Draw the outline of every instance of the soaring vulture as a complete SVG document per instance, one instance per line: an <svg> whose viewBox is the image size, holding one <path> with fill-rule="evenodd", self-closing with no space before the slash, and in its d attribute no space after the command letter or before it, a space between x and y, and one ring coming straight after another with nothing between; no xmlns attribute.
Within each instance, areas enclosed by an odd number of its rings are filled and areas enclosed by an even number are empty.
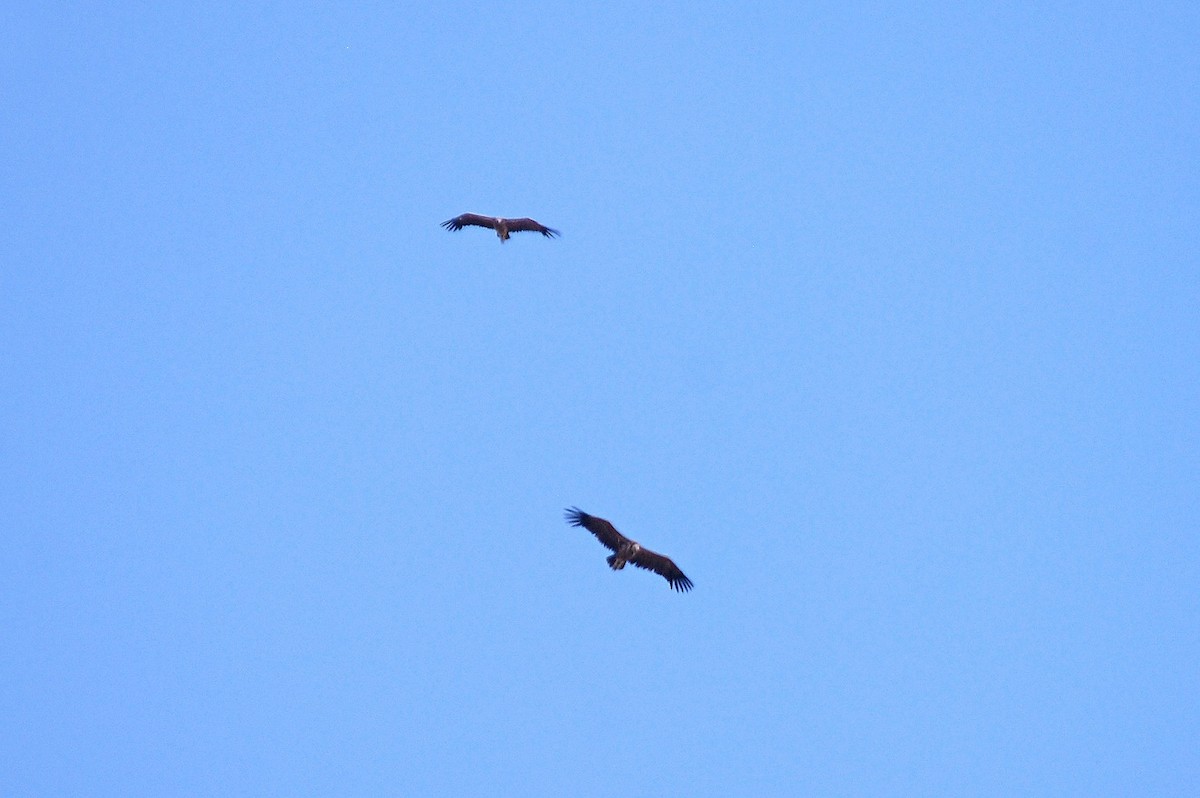
<svg viewBox="0 0 1200 798"><path fill-rule="evenodd" d="M688 592L694 585L669 558L645 548L638 543L622 535L609 521L586 513L577 508L570 508L565 511L565 518L571 525L587 529L606 547L615 553L605 559L613 570L621 570L628 561L640 568L650 570L664 577L672 589L682 592Z"/></svg>
<svg viewBox="0 0 1200 798"><path fill-rule="evenodd" d="M555 237L560 235L559 231L545 226L529 218L510 219L495 217L489 217L470 213L466 213L446 221L440 225L451 231L457 231L466 226L476 226L488 228L495 230L502 243L507 240L512 232L531 231L538 232L547 237Z"/></svg>

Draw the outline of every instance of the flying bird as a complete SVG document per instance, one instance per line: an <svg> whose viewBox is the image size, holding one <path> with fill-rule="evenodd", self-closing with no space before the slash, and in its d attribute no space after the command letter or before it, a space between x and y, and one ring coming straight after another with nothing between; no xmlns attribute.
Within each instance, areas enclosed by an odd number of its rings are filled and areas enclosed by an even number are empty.
<svg viewBox="0 0 1200 798"><path fill-rule="evenodd" d="M568 508L565 512L565 518L571 525L587 529L606 547L615 553L605 559L613 570L620 570L629 562L640 568L652 571L664 577L672 589L682 592L688 592L694 585L669 558L645 548L638 543L622 535L609 521L586 513L577 508Z"/></svg>
<svg viewBox="0 0 1200 798"><path fill-rule="evenodd" d="M544 236L552 238L560 235L559 231L545 226L529 218L509 219L497 217L489 217L471 213L466 213L446 221L440 224L450 231L457 231L466 226L476 226L488 228L495 230L502 243L507 240L512 232L531 231L540 233Z"/></svg>

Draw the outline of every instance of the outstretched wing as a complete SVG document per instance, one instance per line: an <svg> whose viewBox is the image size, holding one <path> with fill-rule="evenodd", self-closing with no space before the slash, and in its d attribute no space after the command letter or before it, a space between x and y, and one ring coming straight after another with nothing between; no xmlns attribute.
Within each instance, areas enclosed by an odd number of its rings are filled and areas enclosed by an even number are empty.
<svg viewBox="0 0 1200 798"><path fill-rule="evenodd" d="M624 544L630 542L627 538L617 531L613 525L606 520L586 513L577 508L568 508L565 512L565 518L571 525L585 528L590 532L607 548L615 552Z"/></svg>
<svg viewBox="0 0 1200 798"><path fill-rule="evenodd" d="M529 218L521 218L517 219L504 219L509 232L528 231L538 232L547 237L556 237L560 235L559 231L542 225L534 220Z"/></svg>
<svg viewBox="0 0 1200 798"><path fill-rule="evenodd" d="M478 226L495 230L495 221L493 218L471 213L465 213L440 224L449 231L457 231L466 226Z"/></svg>
<svg viewBox="0 0 1200 798"><path fill-rule="evenodd" d="M672 589L682 592L686 592L693 588L693 584L675 564L672 560L662 555L642 547L629 561L640 568L652 571L666 578Z"/></svg>

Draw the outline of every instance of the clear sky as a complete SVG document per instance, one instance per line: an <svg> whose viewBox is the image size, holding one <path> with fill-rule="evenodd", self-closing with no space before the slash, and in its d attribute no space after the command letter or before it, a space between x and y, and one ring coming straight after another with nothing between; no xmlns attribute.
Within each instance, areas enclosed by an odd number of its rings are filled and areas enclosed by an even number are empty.
<svg viewBox="0 0 1200 798"><path fill-rule="evenodd" d="M1046 796L1194 795L1200 775L1200 12L1196 3L210 3L11 2L0 11L0 521L0 791L3 795ZM645 570L609 571L599 543L561 518L575 504L675 560L696 585L686 596ZM460 212L533 217L563 232L560 240L438 227Z"/></svg>

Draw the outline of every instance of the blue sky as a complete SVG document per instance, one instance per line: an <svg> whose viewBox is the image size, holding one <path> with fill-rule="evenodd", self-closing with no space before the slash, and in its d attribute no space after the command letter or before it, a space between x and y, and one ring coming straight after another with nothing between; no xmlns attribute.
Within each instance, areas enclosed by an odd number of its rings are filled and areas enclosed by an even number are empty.
<svg viewBox="0 0 1200 798"><path fill-rule="evenodd" d="M1200 550L1200 244L1200 14L1194 4L464 4L162 3L9 4L0 14L0 256L0 514L8 531L0 569L0 791L7 795L1186 795L1200 782ZM560 517L575 504L675 559L697 586L684 596L647 571L608 571L601 545ZM562 239L442 231L439 222L465 211L536 218L563 231Z"/></svg>

